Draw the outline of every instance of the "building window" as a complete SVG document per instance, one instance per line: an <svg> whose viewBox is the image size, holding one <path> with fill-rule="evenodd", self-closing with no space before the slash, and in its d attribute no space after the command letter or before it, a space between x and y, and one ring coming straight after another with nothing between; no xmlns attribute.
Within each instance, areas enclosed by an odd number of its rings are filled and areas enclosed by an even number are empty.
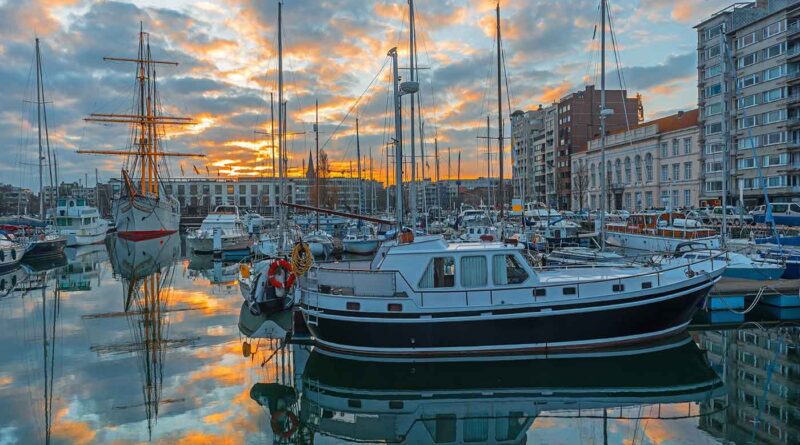
<svg viewBox="0 0 800 445"><path fill-rule="evenodd" d="M642 182L642 163L641 156L637 154L634 159L634 165L636 181L638 182Z"/></svg>
<svg viewBox="0 0 800 445"><path fill-rule="evenodd" d="M761 114L761 118L762 124L768 124L785 121L786 119L786 109L778 109L780 110L775 110Z"/></svg>
<svg viewBox="0 0 800 445"><path fill-rule="evenodd" d="M646 181L648 182L652 182L653 180L653 158L651 154L647 153L645 157L645 167Z"/></svg>
<svg viewBox="0 0 800 445"><path fill-rule="evenodd" d="M739 78L738 85L739 89L743 89L754 85L758 83L758 78L759 78L758 74L754 74L746 76L745 76L740 79Z"/></svg>
<svg viewBox="0 0 800 445"><path fill-rule="evenodd" d="M649 191L645 192L645 204L647 208L652 208L653 206L653 192Z"/></svg>
<svg viewBox="0 0 800 445"><path fill-rule="evenodd" d="M724 109L724 104L721 102L716 102L706 106L703 110L704 117L708 117L722 113Z"/></svg>
<svg viewBox="0 0 800 445"><path fill-rule="evenodd" d="M720 83L716 83L705 88L704 91L704 98L709 98L718 95L722 93L722 84Z"/></svg>
<svg viewBox="0 0 800 445"><path fill-rule="evenodd" d="M678 156L679 154L679 140L677 139L673 139L672 142L672 156Z"/></svg>
<svg viewBox="0 0 800 445"><path fill-rule="evenodd" d="M719 44L717 44L708 48L705 53L706 59L707 60L709 60L713 58L718 56L721 52L721 48Z"/></svg>
<svg viewBox="0 0 800 445"><path fill-rule="evenodd" d="M721 64L717 64L712 66L705 69L704 76L707 79L718 75L722 73L722 66Z"/></svg>
<svg viewBox="0 0 800 445"><path fill-rule="evenodd" d="M717 134L722 132L722 123L720 122L715 122L717 123L712 123L705 125L704 130L704 134L706 135L710 135Z"/></svg>
<svg viewBox="0 0 800 445"><path fill-rule="evenodd" d="M673 190L672 193L672 206L673 208L677 208L679 205L679 191L677 190Z"/></svg>
<svg viewBox="0 0 800 445"><path fill-rule="evenodd" d="M240 196L239 199L239 206L244 207L247 205L246 202L246 196Z"/></svg>
<svg viewBox="0 0 800 445"><path fill-rule="evenodd" d="M778 88L763 92L762 95L762 103L767 103L776 101L785 98L785 88L780 87L782 88Z"/></svg>
<svg viewBox="0 0 800 445"><path fill-rule="evenodd" d="M615 171L616 183L618 184L622 184L622 164L620 159L615 160Z"/></svg>
<svg viewBox="0 0 800 445"><path fill-rule="evenodd" d="M691 190L684 190L684 207L688 208L693 206L693 204L691 198Z"/></svg>
<svg viewBox="0 0 800 445"><path fill-rule="evenodd" d="M684 165L684 179L687 180L691 180L692 178L692 162L685 162Z"/></svg>
<svg viewBox="0 0 800 445"><path fill-rule="evenodd" d="M629 210L633 208L632 203L632 197L630 192L626 192L624 196L624 201L625 209Z"/></svg>
<svg viewBox="0 0 800 445"><path fill-rule="evenodd" d="M222 185L218 184L214 186L215 194L217 195L221 195L222 193Z"/></svg>
<svg viewBox="0 0 800 445"><path fill-rule="evenodd" d="M680 163L676 163L672 165L672 180L677 181L681 180L680 179Z"/></svg>
<svg viewBox="0 0 800 445"><path fill-rule="evenodd" d="M749 34L748 34L737 39L736 45L738 49L744 48L755 43L756 39L755 40L756 33L754 32Z"/></svg>
<svg viewBox="0 0 800 445"><path fill-rule="evenodd" d="M631 165L631 160L628 156L625 159L625 183L630 185L631 181L632 174Z"/></svg>
<svg viewBox="0 0 800 445"><path fill-rule="evenodd" d="M246 185L239 185L239 194L242 195L246 194Z"/></svg>
<svg viewBox="0 0 800 445"><path fill-rule="evenodd" d="M227 195L233 195L234 193L234 185L232 184L228 184L226 188L227 188Z"/></svg>
<svg viewBox="0 0 800 445"><path fill-rule="evenodd" d="M715 173L723 171L722 166L722 162L720 161L707 161L704 165L704 169L705 173Z"/></svg>
<svg viewBox="0 0 800 445"><path fill-rule="evenodd" d="M756 52L754 52L743 56L738 59L738 68L743 68L755 64L758 60L758 56Z"/></svg>
<svg viewBox="0 0 800 445"><path fill-rule="evenodd" d="M722 189L722 181L706 181L705 186L705 191L708 192L720 192Z"/></svg>
<svg viewBox="0 0 800 445"><path fill-rule="evenodd" d="M757 94L753 94L751 95L742 97L737 100L737 105L739 109L743 109L757 105Z"/></svg>
<svg viewBox="0 0 800 445"><path fill-rule="evenodd" d="M642 193L640 192L635 192L635 209L638 211L640 211L642 206Z"/></svg>
<svg viewBox="0 0 800 445"><path fill-rule="evenodd" d="M594 188L596 187L596 168L594 163L592 163L590 167L590 179L591 187Z"/></svg>
<svg viewBox="0 0 800 445"><path fill-rule="evenodd" d="M253 195L257 195L258 193L258 185L251 185L251 194Z"/></svg>
<svg viewBox="0 0 800 445"><path fill-rule="evenodd" d="M662 159L667 157L668 155L668 143L666 142L662 142L661 145L661 151L660 151Z"/></svg>
<svg viewBox="0 0 800 445"><path fill-rule="evenodd" d="M763 50L763 58L764 60L776 57L784 53L786 47L784 42L771 46Z"/></svg>
<svg viewBox="0 0 800 445"><path fill-rule="evenodd" d="M764 71L763 74L764 81L768 81L776 79L785 76L787 72L787 68L786 65L780 65L775 67L770 68Z"/></svg>
<svg viewBox="0 0 800 445"><path fill-rule="evenodd" d="M668 181L669 175L668 166L666 165L662 165L661 168L661 181L664 182Z"/></svg>
<svg viewBox="0 0 800 445"><path fill-rule="evenodd" d="M687 137L689 138L684 138L684 154L689 154L692 152L691 147L691 141L692 141L691 137Z"/></svg>
<svg viewBox="0 0 800 445"><path fill-rule="evenodd" d="M748 158L744 158L738 159L737 163L737 167L740 169L748 169L755 168L755 158L751 157L746 157Z"/></svg>
<svg viewBox="0 0 800 445"><path fill-rule="evenodd" d="M770 133L763 136L765 146L778 144L786 142L786 132L775 132L774 133Z"/></svg>
<svg viewBox="0 0 800 445"><path fill-rule="evenodd" d="M779 33L784 31L784 21L778 21L765 27L763 31L763 35L765 39L773 36Z"/></svg>

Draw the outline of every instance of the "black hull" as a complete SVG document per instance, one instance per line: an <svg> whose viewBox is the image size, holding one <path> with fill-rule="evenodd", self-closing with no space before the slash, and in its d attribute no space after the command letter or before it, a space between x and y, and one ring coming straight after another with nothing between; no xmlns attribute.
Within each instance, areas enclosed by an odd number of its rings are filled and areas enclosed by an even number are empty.
<svg viewBox="0 0 800 445"><path fill-rule="evenodd" d="M57 257L62 255L66 246L66 240L64 237L63 239L38 241L33 242L28 250L24 254L23 258L27 260L35 259L39 259L51 257Z"/></svg>
<svg viewBox="0 0 800 445"><path fill-rule="evenodd" d="M514 352L570 350L635 343L671 335L684 330L712 285L713 281L688 289L683 295L672 297L655 295L635 305L616 307L611 303L602 302L582 307L581 313L555 309L545 313L541 311L514 314L513 317L492 316L488 317L472 317L455 321L428 319L424 322L395 318L390 321L373 319L347 320L327 318L325 311L317 317L317 323L308 323L308 327L323 348L361 354L402 356L407 355L459 355Z"/></svg>

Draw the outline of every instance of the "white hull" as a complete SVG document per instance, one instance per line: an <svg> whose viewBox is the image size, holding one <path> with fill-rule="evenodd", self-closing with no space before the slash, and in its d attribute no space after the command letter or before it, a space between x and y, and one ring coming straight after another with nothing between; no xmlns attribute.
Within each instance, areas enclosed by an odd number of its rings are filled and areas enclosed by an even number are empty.
<svg viewBox="0 0 800 445"><path fill-rule="evenodd" d="M364 239L362 240L343 240L343 248L345 252L357 254L368 254L373 253L377 250L379 241L376 239L370 240Z"/></svg>
<svg viewBox="0 0 800 445"><path fill-rule="evenodd" d="M221 238L222 246L222 251L249 250L251 245L250 240L248 236L224 236ZM199 237L193 236L189 236L187 239L190 249L195 252L202 253L209 253L214 251L213 244L213 236L210 237L206 236Z"/></svg>
<svg viewBox="0 0 800 445"><path fill-rule="evenodd" d="M174 197L165 195L159 199L137 196L132 201L128 195L114 201L112 205L112 212L119 237L135 240L140 239L147 239L175 233L178 229L180 221L180 204Z"/></svg>
<svg viewBox="0 0 800 445"><path fill-rule="evenodd" d="M78 234L63 233L67 238L67 247L71 247L89 245L101 243L104 241L107 235L107 225L103 224L102 226L98 226L95 230L90 231L86 230L80 230Z"/></svg>
<svg viewBox="0 0 800 445"><path fill-rule="evenodd" d="M328 256L332 252L333 248L332 244L327 242L318 242L312 241L307 243L313 256Z"/></svg>
<svg viewBox="0 0 800 445"><path fill-rule="evenodd" d="M607 232L606 241L609 245L626 248L654 252L674 252L678 245L689 241L704 244L708 249L720 249L720 240L719 236L691 239L671 238L649 235L635 234L612 232Z"/></svg>

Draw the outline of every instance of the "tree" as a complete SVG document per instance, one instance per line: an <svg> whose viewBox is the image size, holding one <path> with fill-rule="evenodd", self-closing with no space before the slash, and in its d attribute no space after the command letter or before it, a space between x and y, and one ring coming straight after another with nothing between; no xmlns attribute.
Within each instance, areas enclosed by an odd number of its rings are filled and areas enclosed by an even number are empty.
<svg viewBox="0 0 800 445"><path fill-rule="evenodd" d="M332 209L336 208L338 201L338 189L334 184L329 181L330 175L330 166L327 154L324 150L320 150L319 157L317 161L317 166L319 173L319 178L315 181L310 189L310 202L316 207ZM319 202L316 201L319 194ZM316 192L319 187L319 193Z"/></svg>
<svg viewBox="0 0 800 445"><path fill-rule="evenodd" d="M589 178L587 165L581 161L578 168L573 171L573 190L577 195L577 199L580 207L576 210L581 210L585 208L584 205L586 195L589 185Z"/></svg>

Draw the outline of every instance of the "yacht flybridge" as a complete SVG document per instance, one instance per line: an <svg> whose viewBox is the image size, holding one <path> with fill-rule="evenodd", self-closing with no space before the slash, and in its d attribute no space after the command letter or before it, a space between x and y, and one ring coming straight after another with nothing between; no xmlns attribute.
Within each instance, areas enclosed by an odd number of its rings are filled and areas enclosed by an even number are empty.
<svg viewBox="0 0 800 445"><path fill-rule="evenodd" d="M685 329L699 304L725 270L726 260L719 254L692 262L682 258L663 258L659 264L596 268L542 269L532 267L523 255L522 247L499 243L448 243L438 236L425 236L409 242L407 236L383 244L372 261L317 265L300 281L301 309L307 325L321 347L358 354L397 356L426 355L460 355L498 352L559 350L632 343L665 336Z"/></svg>

